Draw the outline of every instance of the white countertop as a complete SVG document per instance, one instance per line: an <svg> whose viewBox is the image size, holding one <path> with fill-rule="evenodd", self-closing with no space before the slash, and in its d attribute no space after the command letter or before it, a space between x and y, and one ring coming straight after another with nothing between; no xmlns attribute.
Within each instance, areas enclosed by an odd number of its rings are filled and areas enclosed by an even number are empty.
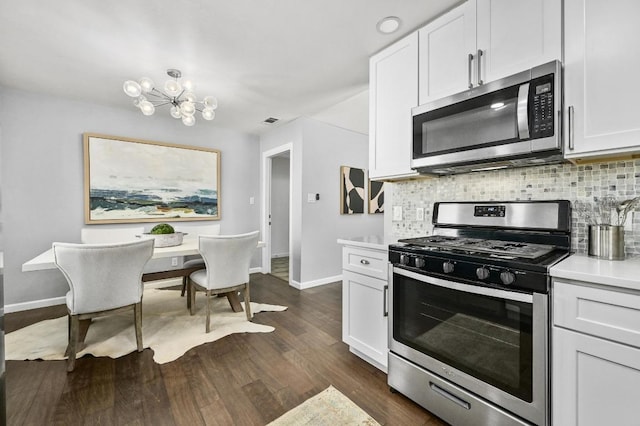
<svg viewBox="0 0 640 426"><path fill-rule="evenodd" d="M613 286L637 290L640 290L640 258L631 258L619 261L610 261L582 255L573 255L553 266L550 270L550 275L555 278L562 278Z"/></svg>
<svg viewBox="0 0 640 426"><path fill-rule="evenodd" d="M380 250L387 250L389 244L395 242L388 239L381 235L370 235L368 236L348 237L339 239L336 241L340 244L359 247L375 249Z"/></svg>

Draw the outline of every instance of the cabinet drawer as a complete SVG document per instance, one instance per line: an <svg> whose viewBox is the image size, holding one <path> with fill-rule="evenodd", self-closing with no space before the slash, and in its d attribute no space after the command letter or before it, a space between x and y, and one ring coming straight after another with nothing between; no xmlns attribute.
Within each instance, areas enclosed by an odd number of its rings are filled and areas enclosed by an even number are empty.
<svg viewBox="0 0 640 426"><path fill-rule="evenodd" d="M388 276L387 257L388 256L386 251L382 251L345 246L343 249L343 269L381 279L387 280Z"/></svg>
<svg viewBox="0 0 640 426"><path fill-rule="evenodd" d="M640 348L640 293L621 290L612 290L596 286L565 281L554 280L553 301L554 324L567 328Z"/></svg>

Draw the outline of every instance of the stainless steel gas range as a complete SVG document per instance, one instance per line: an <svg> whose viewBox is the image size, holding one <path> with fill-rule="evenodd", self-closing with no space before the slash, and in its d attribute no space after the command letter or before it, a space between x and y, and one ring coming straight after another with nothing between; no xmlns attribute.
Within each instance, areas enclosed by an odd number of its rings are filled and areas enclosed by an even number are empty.
<svg viewBox="0 0 640 426"><path fill-rule="evenodd" d="M549 268L570 254L570 203L565 200L549 201L435 203L433 217L434 235L403 240L389 246L390 274L390 344L388 382L391 388L404 394L452 425L474 425L549 424Z"/></svg>

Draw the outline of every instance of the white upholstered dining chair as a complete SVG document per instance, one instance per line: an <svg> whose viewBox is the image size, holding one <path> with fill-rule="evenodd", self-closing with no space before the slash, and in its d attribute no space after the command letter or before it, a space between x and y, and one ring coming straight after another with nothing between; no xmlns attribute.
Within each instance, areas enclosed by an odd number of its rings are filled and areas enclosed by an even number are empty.
<svg viewBox="0 0 640 426"><path fill-rule="evenodd" d="M214 224L212 225L205 225L185 227L179 231L187 233L187 238L197 238L201 235L220 235L220 224ZM205 262L201 255L197 255L192 258L186 259L183 265L183 269L198 267L205 268ZM181 296L184 296L187 289L188 276L184 275L183 279L181 292ZM190 298L188 304L190 308Z"/></svg>
<svg viewBox="0 0 640 426"><path fill-rule="evenodd" d="M209 236L199 236L199 250L206 264L206 269L193 272L189 278L190 294L191 302L189 308L192 316L195 311L195 296L196 290L204 291L206 295L206 332L210 332L211 296L240 290L244 292L245 310L247 320L251 320L249 276L250 261L258 243L259 230L245 234Z"/></svg>
<svg viewBox="0 0 640 426"><path fill-rule="evenodd" d="M53 243L53 248L55 263L67 280L70 290L66 295L66 301L69 319L69 333L67 370L73 372L80 334L80 321L90 320L95 317L104 316L126 310L133 310L138 353L143 350L141 323L142 319L141 307L143 288L141 279L145 264L152 257L154 240L148 239L134 242L98 244Z"/></svg>

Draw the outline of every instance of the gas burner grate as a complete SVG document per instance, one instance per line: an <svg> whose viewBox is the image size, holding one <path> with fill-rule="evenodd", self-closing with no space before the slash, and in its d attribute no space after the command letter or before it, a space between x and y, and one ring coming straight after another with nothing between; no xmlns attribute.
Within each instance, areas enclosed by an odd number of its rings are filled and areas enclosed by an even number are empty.
<svg viewBox="0 0 640 426"><path fill-rule="evenodd" d="M458 237L446 236L432 236L426 237L399 240L399 242L412 246L420 247L428 250L461 251L473 253L503 254L507 253L515 258L534 259L538 258L547 254L554 250L555 246L536 244L529 244L525 243L508 241Z"/></svg>

